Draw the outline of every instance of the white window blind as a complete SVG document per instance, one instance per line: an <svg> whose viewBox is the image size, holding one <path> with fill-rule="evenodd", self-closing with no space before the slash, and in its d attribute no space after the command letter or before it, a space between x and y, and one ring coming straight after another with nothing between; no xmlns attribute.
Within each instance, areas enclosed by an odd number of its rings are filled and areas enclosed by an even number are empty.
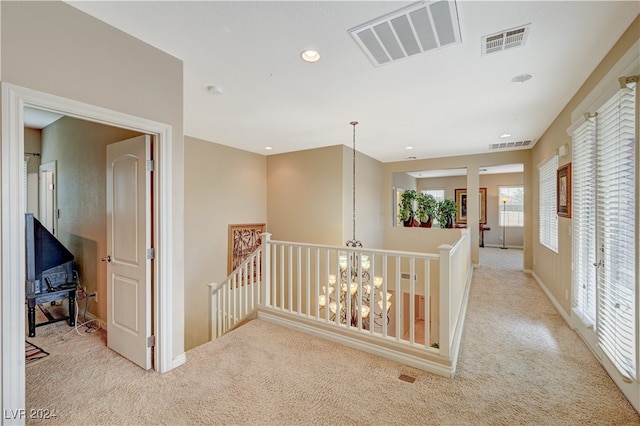
<svg viewBox="0 0 640 426"><path fill-rule="evenodd" d="M499 204L498 208L499 212L499 226L518 227L524 227L524 186L499 186L498 189L499 195L498 200ZM506 203L502 201L506 199Z"/></svg>
<svg viewBox="0 0 640 426"><path fill-rule="evenodd" d="M593 120L588 120L572 132L572 200L573 212L572 216L573 254L573 306L587 326L595 325L596 319L596 270L594 266L596 249L595 236L596 223L595 218L595 202L596 192L595 169L595 124Z"/></svg>
<svg viewBox="0 0 640 426"><path fill-rule="evenodd" d="M556 202L556 174L558 166L558 156L554 155L542 165L539 168L539 240L541 244L557 253L558 251L558 232Z"/></svg>
<svg viewBox="0 0 640 426"><path fill-rule="evenodd" d="M597 193L596 234L596 260L599 264L597 275L598 289L598 312L597 333L599 345L621 373L632 379L636 379L636 332L635 221L635 172L635 87L620 90L615 96L598 110L596 125L596 189Z"/></svg>

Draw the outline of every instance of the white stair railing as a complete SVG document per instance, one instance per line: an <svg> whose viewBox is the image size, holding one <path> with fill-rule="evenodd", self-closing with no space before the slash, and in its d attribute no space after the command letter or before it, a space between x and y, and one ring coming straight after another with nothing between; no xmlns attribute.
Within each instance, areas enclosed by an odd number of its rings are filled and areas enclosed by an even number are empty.
<svg viewBox="0 0 640 426"><path fill-rule="evenodd" d="M210 327L210 339L215 339L229 331L248 317L253 314L260 303L262 276L262 245L244 260L222 283L214 283L208 284L211 290L210 307L211 320Z"/></svg>
<svg viewBox="0 0 640 426"><path fill-rule="evenodd" d="M470 237L467 230L461 230L460 237L454 244L438 246L439 253L418 253L277 241L272 241L268 233L262 234L262 246L241 264L239 268L220 284L211 284L211 337L215 340L258 309L258 315L262 318L318 334L348 344L358 339L367 341L353 346L422 368L429 369L425 359L430 357L438 363L435 373L453 376L465 310L468 287L471 278ZM410 352L412 358L405 358L402 352ZM418 306L423 306L424 312L417 312Z"/></svg>

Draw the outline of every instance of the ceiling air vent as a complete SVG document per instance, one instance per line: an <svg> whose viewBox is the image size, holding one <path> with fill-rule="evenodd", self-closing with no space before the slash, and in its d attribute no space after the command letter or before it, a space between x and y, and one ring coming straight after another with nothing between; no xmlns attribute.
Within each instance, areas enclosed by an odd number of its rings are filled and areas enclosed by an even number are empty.
<svg viewBox="0 0 640 426"><path fill-rule="evenodd" d="M482 55L485 55L509 49L515 47L524 45L526 42L529 34L530 24L528 24L520 27L507 30L494 34L482 37Z"/></svg>
<svg viewBox="0 0 640 426"><path fill-rule="evenodd" d="M378 66L404 59L410 56L447 46L454 45L461 42L460 29L455 1L441 1L420 2L349 30L350 34L374 65Z"/></svg>
<svg viewBox="0 0 640 426"><path fill-rule="evenodd" d="M490 144L490 150L507 149L513 149L526 148L531 146L532 142L531 140L524 140L526 141L506 142Z"/></svg>

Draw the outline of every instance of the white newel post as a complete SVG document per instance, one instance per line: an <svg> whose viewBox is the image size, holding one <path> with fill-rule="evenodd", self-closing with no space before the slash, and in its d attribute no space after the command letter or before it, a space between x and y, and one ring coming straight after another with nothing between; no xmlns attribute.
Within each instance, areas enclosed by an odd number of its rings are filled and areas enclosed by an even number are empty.
<svg viewBox="0 0 640 426"><path fill-rule="evenodd" d="M261 300L259 305L270 306L271 304L270 298L271 294L271 273L270 269L271 267L270 244L271 233L262 233L262 270L261 281L262 285L261 294Z"/></svg>
<svg viewBox="0 0 640 426"><path fill-rule="evenodd" d="M219 297L218 293L219 283L211 283L207 285L210 287L210 316L211 314L210 323L210 340L215 340L218 336L218 305L219 307L218 298Z"/></svg>
<svg viewBox="0 0 640 426"><path fill-rule="evenodd" d="M450 354L451 339L450 332L450 312L451 308L450 304L451 284L451 245L443 244L438 247L440 255L440 275L439 279L440 307L439 346L440 355L449 358Z"/></svg>

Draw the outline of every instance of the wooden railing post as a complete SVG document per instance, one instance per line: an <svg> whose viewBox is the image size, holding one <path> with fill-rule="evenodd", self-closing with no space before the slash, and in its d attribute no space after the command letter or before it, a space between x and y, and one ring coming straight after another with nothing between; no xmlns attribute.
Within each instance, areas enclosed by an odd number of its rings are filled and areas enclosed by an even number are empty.
<svg viewBox="0 0 640 426"><path fill-rule="evenodd" d="M271 305L271 260L270 243L271 233L262 233L262 256L261 293L261 299L258 305L269 306Z"/></svg>
<svg viewBox="0 0 640 426"><path fill-rule="evenodd" d="M438 247L440 255L440 275L439 284L440 308L439 312L440 316L439 335L439 351L441 356L448 358L450 355L451 331L450 333L451 291L451 253L452 245L444 244Z"/></svg>

